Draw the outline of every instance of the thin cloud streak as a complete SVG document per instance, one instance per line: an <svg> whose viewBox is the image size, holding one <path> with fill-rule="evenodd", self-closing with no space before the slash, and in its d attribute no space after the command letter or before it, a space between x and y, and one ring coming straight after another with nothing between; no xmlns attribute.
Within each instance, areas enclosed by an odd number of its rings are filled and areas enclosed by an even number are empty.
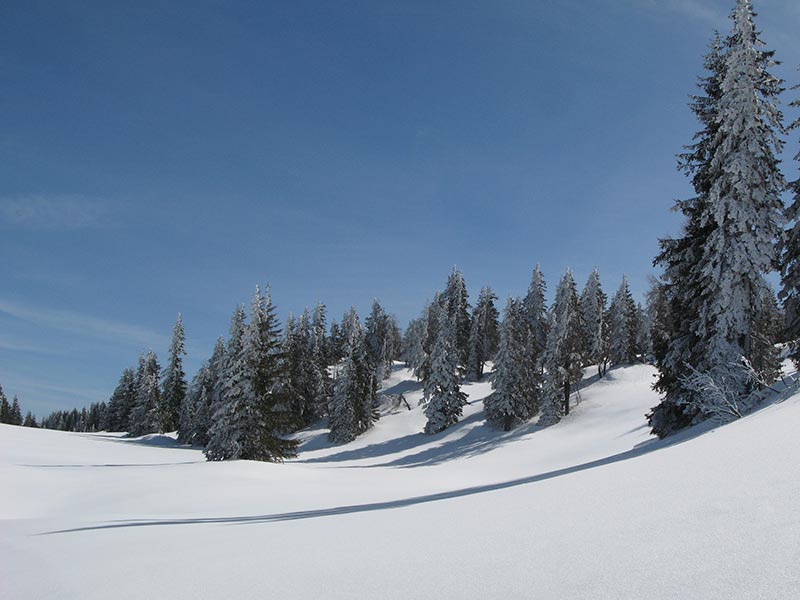
<svg viewBox="0 0 800 600"><path fill-rule="evenodd" d="M92 228L101 225L107 212L106 207L100 202L76 195L25 195L27 196L0 197L0 223L32 230L65 231Z"/></svg>
<svg viewBox="0 0 800 600"><path fill-rule="evenodd" d="M69 311L52 309L28 307L6 300L0 299L0 313L45 327L96 339L140 347L149 347L154 348L163 347L169 344L169 337L139 326L103 319Z"/></svg>
<svg viewBox="0 0 800 600"><path fill-rule="evenodd" d="M0 350L6 350L16 352L23 352L39 354L61 354L52 349L21 342L9 337L0 336Z"/></svg>

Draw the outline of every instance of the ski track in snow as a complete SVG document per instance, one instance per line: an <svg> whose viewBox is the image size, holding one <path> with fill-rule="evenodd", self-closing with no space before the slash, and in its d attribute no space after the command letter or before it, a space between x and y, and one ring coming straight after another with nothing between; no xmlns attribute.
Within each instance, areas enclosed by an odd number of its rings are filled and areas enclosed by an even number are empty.
<svg viewBox="0 0 800 600"><path fill-rule="evenodd" d="M253 462L207 463L199 449L177 446L172 436L154 435L132 440L116 434L73 434L0 425L0 555L6 576L0 584L0 598L138 598L146 592L178 598L248 598L267 595L294 598L795 598L800 588L800 476L796 465L800 464L800 395L777 403L723 428L703 425L662 442L651 437L643 415L659 400L650 388L655 370L643 365L615 369L599 382L589 372L570 416L551 428L527 424L511 432L496 431L484 423L482 400L492 390L488 380L463 386L470 401L459 424L434 437L422 434L421 386L398 366L382 391L404 396L410 406L386 404L375 428L349 445L332 446L322 426L301 432L300 457L281 466Z"/></svg>

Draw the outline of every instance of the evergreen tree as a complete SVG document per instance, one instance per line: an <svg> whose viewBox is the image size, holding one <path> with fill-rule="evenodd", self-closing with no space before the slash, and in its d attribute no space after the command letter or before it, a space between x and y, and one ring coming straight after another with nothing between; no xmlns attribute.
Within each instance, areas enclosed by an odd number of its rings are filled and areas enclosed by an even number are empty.
<svg viewBox="0 0 800 600"><path fill-rule="evenodd" d="M427 320L424 316L410 321L406 329L402 342L401 358L405 363L406 368L411 368L420 363L420 359L423 355L423 342L426 334L427 324Z"/></svg>
<svg viewBox="0 0 800 600"><path fill-rule="evenodd" d="M283 347L284 366L281 380L282 392L288 400L295 423L294 429L306 427L321 417L325 391L319 366L319 358L314 353L315 345L310 313L307 308L297 322L291 315L287 322L284 334Z"/></svg>
<svg viewBox="0 0 800 600"><path fill-rule="evenodd" d="M319 303L314 311L312 326L313 335L312 350L312 359L316 365L315 378L315 390L316 403L315 412L318 417L326 416L332 390L332 383L329 371L329 367L331 363L328 339L326 337L326 310L324 304Z"/></svg>
<svg viewBox="0 0 800 600"><path fill-rule="evenodd" d="M584 329L576 287L571 270L567 270L557 288L555 301L548 318L548 331L547 344L543 355L544 375L542 412L539 422L547 426L559 421L562 416L569 414L569 402L572 386L582 379L583 371L582 338Z"/></svg>
<svg viewBox="0 0 800 600"><path fill-rule="evenodd" d="M493 302L498 298L488 286L481 290L476 306L473 312L469 344L468 376L477 381L483 377L486 362L493 359L498 350L499 336L498 312Z"/></svg>
<svg viewBox="0 0 800 600"><path fill-rule="evenodd" d="M379 416L375 405L376 399L374 374L367 353L365 337L355 309L351 308L343 322L343 330L348 332L349 336L345 344L345 357L334 383L334 391L329 415L330 439L335 443L347 443L372 427Z"/></svg>
<svg viewBox="0 0 800 600"><path fill-rule="evenodd" d="M134 369L129 367L124 370L121 376L118 384L109 400L106 428L110 431L127 431L129 426L131 412L136 400L136 377Z"/></svg>
<svg viewBox="0 0 800 600"><path fill-rule="evenodd" d="M389 337L390 317L384 310L378 300L373 300L371 311L365 322L366 329L365 338L368 359L373 369L376 381L380 382L391 374L392 356Z"/></svg>
<svg viewBox="0 0 800 600"><path fill-rule="evenodd" d="M454 266L451 274L448 279L445 291L440 299L444 304L449 318L453 319L454 323L459 365L466 368L469 358L469 343L471 324L469 309L468 296L463 274Z"/></svg>
<svg viewBox="0 0 800 600"><path fill-rule="evenodd" d="M185 337L182 318L179 312L173 330L173 334L169 352L169 361L165 373L159 413L160 428L162 432L172 431L178 428L181 411L181 405L186 396L187 386L182 357L186 355L185 348Z"/></svg>
<svg viewBox="0 0 800 600"><path fill-rule="evenodd" d="M687 217L685 238L662 242L662 253L656 260L664 265L673 319L669 350L659 365L660 377L656 387L667 393L661 404L648 416L654 432L662 436L713 414L713 404L697 398L698 386L684 386L694 372L715 381L737 381L726 386L731 395L747 395L752 384L737 365L751 359L755 314L765 287L764 274L770 270L776 259L774 242L781 233L782 207L780 193L784 185L776 157L780 150L781 114L775 106L782 82L768 73L773 53L762 50L753 22L753 12L749 0L739 0L732 16L734 29L723 50L713 49L708 62L712 74L705 82L705 102L692 105L704 127L683 166L692 175L697 197L677 206Z"/></svg>
<svg viewBox="0 0 800 600"><path fill-rule="evenodd" d="M131 436L136 437L159 431L158 410L160 399L159 381L160 367L154 351L149 351L141 357L135 378L135 403L130 412L128 430Z"/></svg>
<svg viewBox="0 0 800 600"><path fill-rule="evenodd" d="M546 289L546 284L539 265L534 269L529 289L523 301L523 307L533 339L533 362L537 363L537 359L544 351L547 343L548 333L548 319L545 299ZM537 365L541 371L541 363Z"/></svg>
<svg viewBox="0 0 800 600"><path fill-rule="evenodd" d="M494 392L484 400L486 420L508 431L514 426L529 419L538 411L541 394L541 378L539 370L531 361L533 338L522 303L519 299L515 300L509 298L500 330L500 339L492 385Z"/></svg>
<svg viewBox="0 0 800 600"><path fill-rule="evenodd" d="M707 74L699 82L701 94L693 96L690 106L703 128L694 136L695 142L679 155L678 167L691 177L695 195L692 199L676 201L675 210L682 213L685 221L683 236L675 239L664 239L660 241L661 251L653 263L664 268L663 280L658 287L660 309L656 326L659 332L659 339L655 348L655 359L659 372L655 388L666 396L648 417L654 432L661 436L688 425L696 413L685 400L689 394L683 383L690 371L689 365L698 365L703 346L697 327L699 320L701 279L698 267L708 238L715 226L714 222L706 217L712 180L711 164L719 138L719 105L722 95L722 83L725 73L725 51L728 44L715 35L704 63Z"/></svg>
<svg viewBox="0 0 800 600"><path fill-rule="evenodd" d="M608 311L608 359L612 365L629 364L636 362L637 358L639 327L639 318L636 305L628 287L627 279L624 275L621 284L614 296Z"/></svg>
<svg viewBox="0 0 800 600"><path fill-rule="evenodd" d="M9 424L13 425L22 426L23 420L21 410L17 396L15 395L13 399L9 414Z"/></svg>
<svg viewBox="0 0 800 600"><path fill-rule="evenodd" d="M467 402L465 394L461 391L458 370L459 352L458 343L458 314L450 316L447 311L440 308L435 311L438 319L437 335L431 352L431 372L425 386L425 414L428 420L423 431L427 434L434 434L442 431L458 421L462 413L463 407Z"/></svg>
<svg viewBox="0 0 800 600"><path fill-rule="evenodd" d="M608 363L607 324L605 319L606 303L606 295L602 290L598 271L594 269L590 275L580 297L580 305L584 326L584 335L587 364L597 364L598 377L603 377L607 370Z"/></svg>
<svg viewBox="0 0 800 600"><path fill-rule="evenodd" d="M329 364L334 365L339 363L344 358L344 351L345 341L342 333L341 328L337 322L333 320L330 327L330 334L327 348Z"/></svg>
<svg viewBox="0 0 800 600"><path fill-rule="evenodd" d="M234 460L242 457L244 437L244 421L247 416L244 404L247 384L245 380L246 370L243 348L243 340L246 316L243 307L239 306L235 310L231 319L230 331L222 366L218 396L209 433L209 440L204 453L208 460Z"/></svg>
<svg viewBox="0 0 800 600"><path fill-rule="evenodd" d="M11 423L10 422L11 406L8 401L6 396L3 391L2 386L0 386L0 423L7 424Z"/></svg>
<svg viewBox="0 0 800 600"><path fill-rule="evenodd" d="M252 302L251 320L244 338L244 351L251 391L246 403L247 427L245 431L242 459L277 462L296 456L297 440L282 437L296 426L293 413L289 410L287 399L281 394L281 380L284 376L283 370L284 358L281 352L280 331L275 309L268 288L262 296L257 287Z"/></svg>
<svg viewBox="0 0 800 600"><path fill-rule="evenodd" d="M29 410L26 414L23 424L26 427L30 427L37 428L38 426L36 418Z"/></svg>
<svg viewBox="0 0 800 600"><path fill-rule="evenodd" d="M207 362L206 368L199 371L194 402L196 408L194 418L194 431L192 437L192 443L206 447L209 443L211 429L213 425L215 416L222 406L221 384L224 375L225 345L224 339L220 337L216 342L211 358Z"/></svg>
<svg viewBox="0 0 800 600"><path fill-rule="evenodd" d="M446 309L443 305L440 294L436 293L434 301L426 307L423 317L425 320L425 331L421 346L421 351L417 353L414 361L412 364L415 376L424 383L428 380L431 372L431 357L433 348L438 334L439 318L439 313Z"/></svg>

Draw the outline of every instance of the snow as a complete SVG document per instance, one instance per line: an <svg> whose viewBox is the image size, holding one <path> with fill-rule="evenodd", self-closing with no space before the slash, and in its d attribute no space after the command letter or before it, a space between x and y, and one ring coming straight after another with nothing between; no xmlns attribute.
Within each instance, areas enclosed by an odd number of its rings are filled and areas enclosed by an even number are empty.
<svg viewBox="0 0 800 600"><path fill-rule="evenodd" d="M665 442L650 438L643 414L658 401L650 387L655 371L647 365L612 369L604 380L585 379L578 406L561 423L545 429L529 424L504 434L483 423L481 399L491 391L489 381L464 386L470 401L459 424L436 436L420 434L426 420L417 404L422 391L405 369L396 369L383 392L404 395L411 407L387 405L377 427L350 444L332 447L323 428L305 430L298 460L282 465L247 462L206 463L200 450L178 447L169 435L129 440L114 434L73 434L0 425L0 555L6 576L0 584L0 598L136 598L146 594L184 598L247 598L261 596L296 598L790 598L800 586L800 477L796 466L800 463L800 394L724 427L693 429Z"/></svg>

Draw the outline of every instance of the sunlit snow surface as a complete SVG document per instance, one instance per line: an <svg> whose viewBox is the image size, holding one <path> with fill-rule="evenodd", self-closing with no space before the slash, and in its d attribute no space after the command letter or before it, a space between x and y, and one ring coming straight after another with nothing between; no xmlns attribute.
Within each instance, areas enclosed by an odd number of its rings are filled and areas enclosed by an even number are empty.
<svg viewBox="0 0 800 600"><path fill-rule="evenodd" d="M728 426L696 428L663 443L651 438L643 416L658 400L650 388L655 370L645 365L612 370L602 382L588 378L572 414L560 424L543 430L529 424L506 434L485 426L481 399L491 391L488 381L465 386L470 402L459 425L435 437L420 434L425 418L418 406L422 391L407 371L398 368L383 389L404 396L409 404L387 405L375 429L349 445L331 446L322 427L302 432L299 458L281 466L248 462L207 463L199 450L178 447L168 435L129 440L114 434L69 434L0 425L0 599L69 598L362 598L366 599L531 598L796 598L800 581L800 396L791 397Z"/></svg>

